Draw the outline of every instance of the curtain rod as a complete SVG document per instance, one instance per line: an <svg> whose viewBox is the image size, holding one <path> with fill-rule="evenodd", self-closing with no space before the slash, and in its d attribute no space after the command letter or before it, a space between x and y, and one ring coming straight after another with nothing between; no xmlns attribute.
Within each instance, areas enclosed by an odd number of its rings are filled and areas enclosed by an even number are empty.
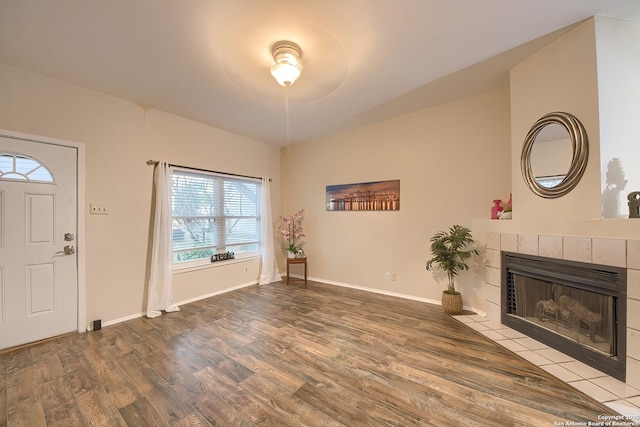
<svg viewBox="0 0 640 427"><path fill-rule="evenodd" d="M225 175L232 176L261 180L261 178L253 176L238 174L223 172L211 170L180 165L169 163L169 166L197 171L213 173L221 174ZM149 160L145 163L148 165L156 165L160 162L152 160ZM269 178L269 182L272 182L271 178Z"/></svg>

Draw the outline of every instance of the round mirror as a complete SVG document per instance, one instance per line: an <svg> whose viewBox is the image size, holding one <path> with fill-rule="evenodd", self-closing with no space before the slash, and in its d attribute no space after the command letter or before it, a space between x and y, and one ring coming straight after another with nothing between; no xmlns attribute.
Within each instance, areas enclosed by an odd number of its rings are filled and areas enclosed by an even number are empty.
<svg viewBox="0 0 640 427"><path fill-rule="evenodd" d="M566 129L558 123L550 123L543 127L535 138L535 143L532 147L530 157L530 162L533 175L535 180L542 186L546 188L553 188L559 184L565 177L570 168L572 159L572 145L570 137Z"/></svg>
<svg viewBox="0 0 640 427"><path fill-rule="evenodd" d="M521 169L526 184L536 195L547 198L554 198L562 196L572 190L577 184L584 173L588 158L588 143L586 133L583 126L576 117L567 113L556 112L545 115L532 126L525 139L521 157Z"/></svg>

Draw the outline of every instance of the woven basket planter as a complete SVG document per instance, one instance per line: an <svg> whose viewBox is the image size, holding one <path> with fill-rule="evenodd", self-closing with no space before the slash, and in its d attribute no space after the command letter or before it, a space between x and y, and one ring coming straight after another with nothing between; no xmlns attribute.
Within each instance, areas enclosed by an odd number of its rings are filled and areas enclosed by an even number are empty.
<svg viewBox="0 0 640 427"><path fill-rule="evenodd" d="M463 309L463 302L461 293L455 294L450 294L443 290L441 303L444 311L449 314L460 314Z"/></svg>

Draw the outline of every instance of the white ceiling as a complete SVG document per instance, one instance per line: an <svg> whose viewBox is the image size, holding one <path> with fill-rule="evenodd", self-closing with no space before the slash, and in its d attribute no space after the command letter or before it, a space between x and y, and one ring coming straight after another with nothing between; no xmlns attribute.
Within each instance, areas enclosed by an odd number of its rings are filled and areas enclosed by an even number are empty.
<svg viewBox="0 0 640 427"><path fill-rule="evenodd" d="M298 43L304 52L302 77L289 90L291 144L336 130L360 125L406 113L490 89L506 79L508 69L568 27L596 14L640 22L640 0L194 0L0 0L0 62L137 102L144 107L160 109L242 135L280 145L286 144L286 123L284 111L284 90L270 75L272 43L287 39Z"/></svg>

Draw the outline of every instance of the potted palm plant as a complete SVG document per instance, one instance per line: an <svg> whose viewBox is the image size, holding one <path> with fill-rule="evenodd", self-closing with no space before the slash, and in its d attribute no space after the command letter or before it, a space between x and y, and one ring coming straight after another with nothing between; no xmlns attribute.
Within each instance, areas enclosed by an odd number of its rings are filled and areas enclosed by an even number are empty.
<svg viewBox="0 0 640 427"><path fill-rule="evenodd" d="M455 288L454 278L459 272L470 269L467 263L472 254L479 254L478 250L470 247L474 242L470 229L459 225L452 225L448 231L441 231L430 237L432 258L426 264L426 270L442 270L447 274L448 280L447 288L442 294L442 306L445 312L452 314L459 314L463 309L462 296Z"/></svg>

